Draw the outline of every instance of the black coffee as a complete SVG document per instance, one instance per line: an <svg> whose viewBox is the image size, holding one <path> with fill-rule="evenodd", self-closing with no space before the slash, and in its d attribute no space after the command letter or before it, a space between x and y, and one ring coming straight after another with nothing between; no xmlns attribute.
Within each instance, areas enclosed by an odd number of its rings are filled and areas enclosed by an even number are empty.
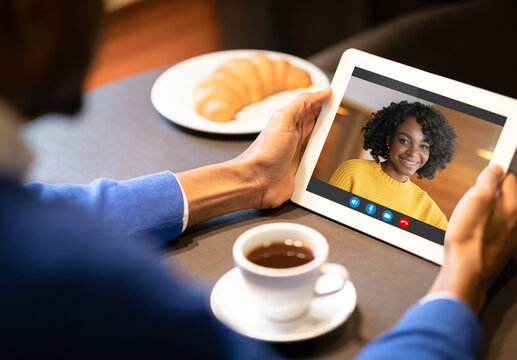
<svg viewBox="0 0 517 360"><path fill-rule="evenodd" d="M307 263L314 259L314 256L311 249L302 244L302 242L296 240L286 239L287 240L266 241L260 246L252 250L247 256L248 260L258 265L273 268L286 268L299 266Z"/></svg>

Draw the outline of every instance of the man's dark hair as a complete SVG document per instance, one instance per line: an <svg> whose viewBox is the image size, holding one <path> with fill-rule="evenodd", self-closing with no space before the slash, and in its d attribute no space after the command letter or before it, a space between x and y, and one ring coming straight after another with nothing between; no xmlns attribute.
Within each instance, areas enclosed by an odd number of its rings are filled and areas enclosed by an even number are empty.
<svg viewBox="0 0 517 360"><path fill-rule="evenodd" d="M16 109L22 116L29 117L37 116L44 112L56 112L73 113L79 109L83 81L98 40L103 20L103 2L99 0L0 0L0 96Z"/></svg>
<svg viewBox="0 0 517 360"><path fill-rule="evenodd" d="M457 136L445 117L441 112L432 106L422 104L418 102L410 103L406 101L402 101L398 103L393 102L388 106L372 114L370 118L361 131L364 137L363 149L369 150L374 159L379 163L379 157L389 159L389 149L387 143L388 137L393 135L399 125L410 117L415 117L418 123L422 128L426 140L430 146L429 159L423 167L416 171L420 178L424 177L428 179L432 179L437 169L445 169L447 163L451 161L455 152L455 139Z"/></svg>

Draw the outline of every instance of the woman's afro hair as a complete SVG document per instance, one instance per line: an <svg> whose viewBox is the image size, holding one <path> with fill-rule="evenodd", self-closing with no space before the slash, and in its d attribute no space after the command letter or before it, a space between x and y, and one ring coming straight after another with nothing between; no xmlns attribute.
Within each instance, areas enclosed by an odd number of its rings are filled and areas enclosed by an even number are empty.
<svg viewBox="0 0 517 360"><path fill-rule="evenodd" d="M405 100L398 103L393 102L388 106L372 114L370 118L361 131L364 137L363 149L370 151L375 160L379 163L379 156L385 159L389 159L389 149L387 143L388 137L394 134L398 126L410 117L415 117L417 122L421 126L426 139L430 146L429 159L423 167L416 171L420 178L424 177L428 179L432 179L437 169L445 169L447 163L451 161L455 152L455 139L457 136L445 117L441 112L432 106L427 105L417 102L409 103Z"/></svg>

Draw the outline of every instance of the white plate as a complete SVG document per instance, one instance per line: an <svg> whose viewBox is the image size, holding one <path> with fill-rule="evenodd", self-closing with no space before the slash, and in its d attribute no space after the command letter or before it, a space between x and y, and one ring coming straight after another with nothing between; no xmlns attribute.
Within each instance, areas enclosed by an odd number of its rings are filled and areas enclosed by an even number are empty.
<svg viewBox="0 0 517 360"><path fill-rule="evenodd" d="M239 268L234 268L219 279L212 291L210 300L212 311L217 318L235 331L252 338L272 342L289 342L309 339L326 333L336 328L350 317L356 305L357 300L356 291L352 282L348 281L342 290L334 294L314 299L311 303L309 311L300 318L286 322L274 322L264 317L253 307L253 303L240 272Z"/></svg>
<svg viewBox="0 0 517 360"><path fill-rule="evenodd" d="M229 50L198 56L179 63L166 70L155 82L151 91L151 100L156 110L167 119L182 126L195 130L212 133L225 134L250 134L260 132L266 125L273 112L284 106L294 99L298 93L305 91L315 91L323 89L329 86L329 81L326 75L318 68L312 64L300 58L286 54L276 52L257 50ZM236 119L225 123L213 122L199 115L195 112L192 94L195 86L201 78L209 73L223 62L232 58L241 57L250 57L254 54L261 52L272 58L284 58L294 65L304 69L309 72L313 83L310 87L286 91L270 96L261 101L246 107L236 114Z"/></svg>

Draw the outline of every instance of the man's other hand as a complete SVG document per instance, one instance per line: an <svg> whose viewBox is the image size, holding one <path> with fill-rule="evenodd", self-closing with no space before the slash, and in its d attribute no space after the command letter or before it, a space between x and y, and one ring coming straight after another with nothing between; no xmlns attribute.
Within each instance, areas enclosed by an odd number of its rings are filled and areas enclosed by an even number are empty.
<svg viewBox="0 0 517 360"><path fill-rule="evenodd" d="M487 168L480 174L474 186L465 194L456 207L451 217L445 238L444 257L444 263L440 272L430 291L449 291L463 299L478 313L485 301L486 292L509 261L517 254L517 177L514 173L510 173L504 178L503 170L499 166L495 165Z"/></svg>

